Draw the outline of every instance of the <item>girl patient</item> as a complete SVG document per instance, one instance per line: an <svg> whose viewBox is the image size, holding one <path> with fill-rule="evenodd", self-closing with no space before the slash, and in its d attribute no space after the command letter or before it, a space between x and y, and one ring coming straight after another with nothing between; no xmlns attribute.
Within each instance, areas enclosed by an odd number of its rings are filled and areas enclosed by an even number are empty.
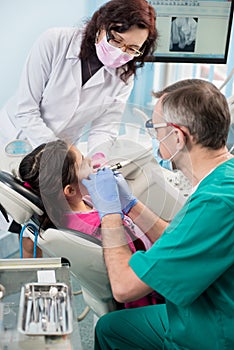
<svg viewBox="0 0 234 350"><path fill-rule="evenodd" d="M81 174L83 168L87 169L91 172L94 171L91 166L91 160L83 157L79 150L74 146L70 146L65 142L61 140L56 140L39 146L30 153L24 157L19 166L19 176L24 181L24 185L28 187L42 199L46 214L43 220L43 225L51 223L57 227L64 227L70 229L79 231L96 237L101 240L101 232L100 228L101 224L98 212L93 206L86 189L82 184L81 180L90 174ZM146 250L152 245L150 241L132 221L128 216L124 215L123 219L127 240L130 247L133 252L137 250ZM160 296L153 293L152 294L134 302L128 303L125 307L134 307L156 303L161 301ZM83 162L89 163L91 167L81 166Z"/></svg>

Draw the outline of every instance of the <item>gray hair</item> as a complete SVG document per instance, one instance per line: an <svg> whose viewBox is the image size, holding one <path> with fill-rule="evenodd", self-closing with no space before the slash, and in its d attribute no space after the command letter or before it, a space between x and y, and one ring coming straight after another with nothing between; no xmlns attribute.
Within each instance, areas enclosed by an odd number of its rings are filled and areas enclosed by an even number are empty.
<svg viewBox="0 0 234 350"><path fill-rule="evenodd" d="M191 135L193 135L197 143L205 147L213 149L218 149L225 146L230 126L230 114L227 101L224 95L211 83L203 80L195 79L181 81L165 89L162 95L162 102L163 114L166 121L187 127Z"/></svg>

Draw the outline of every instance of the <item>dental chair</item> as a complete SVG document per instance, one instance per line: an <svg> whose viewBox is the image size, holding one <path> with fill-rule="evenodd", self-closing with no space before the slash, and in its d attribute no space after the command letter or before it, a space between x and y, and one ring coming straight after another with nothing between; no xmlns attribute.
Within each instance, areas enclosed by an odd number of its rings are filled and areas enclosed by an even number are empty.
<svg viewBox="0 0 234 350"><path fill-rule="evenodd" d="M43 229L37 240L37 244L48 257L64 257L70 262L70 269L78 280L80 285L84 301L94 312L98 317L102 315L122 307L114 300L111 289L107 272L104 261L101 243L97 238L75 231L53 227ZM119 162L124 164L121 171L126 179L134 194L137 197L157 214L166 220L170 221L185 202L187 194L177 188L171 183L170 178L166 178L170 173L161 169L152 156L148 149L143 148L137 149L136 144L130 145L126 140L115 146L117 147L113 153L115 156L110 160L110 164ZM11 216L15 221L23 226L29 224L33 224L39 227L40 223L40 219L44 212L43 202L29 189L24 187L21 181L17 180L13 175L5 171L0 171L0 203L5 213ZM30 225L26 229L29 237L34 241L35 237L34 233ZM124 157L119 154L126 154Z"/></svg>
<svg viewBox="0 0 234 350"><path fill-rule="evenodd" d="M52 257L64 257L70 262L70 269L79 282L85 303L99 316L121 307L113 298L107 273L103 258L101 243L98 239L80 232L64 229L50 228L42 231L41 236L38 236L38 245L47 256ZM0 201L1 205L5 210L5 217L8 213L20 225L30 224L39 227L40 219L44 212L44 208L40 199L31 191L23 186L21 182L15 179L13 175L4 171L0 171ZM34 233L30 225L27 231L28 236L34 241Z"/></svg>

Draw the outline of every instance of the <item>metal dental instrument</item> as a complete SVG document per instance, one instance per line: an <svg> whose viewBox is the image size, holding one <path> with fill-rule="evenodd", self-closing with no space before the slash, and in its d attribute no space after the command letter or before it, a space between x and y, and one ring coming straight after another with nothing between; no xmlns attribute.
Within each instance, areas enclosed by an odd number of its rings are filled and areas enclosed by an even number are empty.
<svg viewBox="0 0 234 350"><path fill-rule="evenodd" d="M52 299L52 302L51 307L53 311L54 315L54 322L56 331L60 330L59 329L58 312L58 300L57 302L58 291L57 287L52 286L49 291L49 294Z"/></svg>
<svg viewBox="0 0 234 350"><path fill-rule="evenodd" d="M2 299L4 297L5 293L5 288L1 283L0 286L0 299Z"/></svg>
<svg viewBox="0 0 234 350"><path fill-rule="evenodd" d="M34 322L36 322L37 318L37 310L36 305L35 294L35 290L33 285L32 287L32 294L33 310L33 314Z"/></svg>
<svg viewBox="0 0 234 350"><path fill-rule="evenodd" d="M129 161L121 161L123 162L118 162L118 163L108 166L107 166L110 170L115 171L120 169L126 165L128 165Z"/></svg>

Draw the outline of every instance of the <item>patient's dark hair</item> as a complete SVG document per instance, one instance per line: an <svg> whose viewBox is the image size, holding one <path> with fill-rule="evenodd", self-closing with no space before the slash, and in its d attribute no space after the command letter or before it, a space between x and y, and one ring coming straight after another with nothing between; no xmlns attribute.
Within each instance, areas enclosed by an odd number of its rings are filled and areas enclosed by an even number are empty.
<svg viewBox="0 0 234 350"><path fill-rule="evenodd" d="M51 222L56 226L61 226L61 221L60 221L65 210L69 210L69 207L63 192L64 187L69 184L76 184L78 180L76 162L76 157L67 143L61 140L58 140L46 143L39 146L23 158L19 166L19 177L30 186L33 192L39 196L42 200L46 214L43 218L41 226L48 226Z"/></svg>

